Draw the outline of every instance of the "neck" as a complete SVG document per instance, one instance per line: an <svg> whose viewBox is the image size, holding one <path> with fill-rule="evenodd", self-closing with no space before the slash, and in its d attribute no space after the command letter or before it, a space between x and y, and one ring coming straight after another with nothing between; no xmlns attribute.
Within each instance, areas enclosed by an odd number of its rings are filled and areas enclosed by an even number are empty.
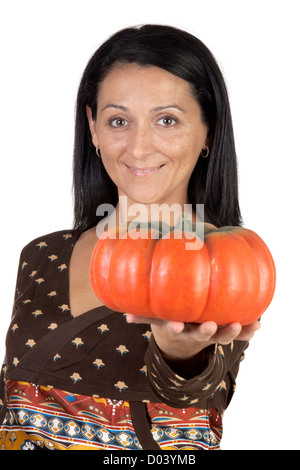
<svg viewBox="0 0 300 470"><path fill-rule="evenodd" d="M172 227L176 224L183 213L190 215L194 219L196 220L196 214L193 213L192 207L189 203L183 204L176 203L171 205L165 203L163 204L150 204L130 203L126 196L120 196L116 209L116 220L119 225L132 221L143 222L163 222Z"/></svg>

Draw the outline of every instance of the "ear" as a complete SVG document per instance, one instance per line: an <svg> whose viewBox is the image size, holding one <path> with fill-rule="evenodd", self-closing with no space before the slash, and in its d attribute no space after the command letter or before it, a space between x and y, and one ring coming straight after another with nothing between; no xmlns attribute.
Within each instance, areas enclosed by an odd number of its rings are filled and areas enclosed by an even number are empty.
<svg viewBox="0 0 300 470"><path fill-rule="evenodd" d="M86 106L86 113L88 121L92 139L92 141L96 148L99 146L99 142L96 130L96 123L92 116L92 112L90 107L88 106Z"/></svg>
<svg viewBox="0 0 300 470"><path fill-rule="evenodd" d="M209 130L207 136L205 143L210 149L213 143L214 137Z"/></svg>

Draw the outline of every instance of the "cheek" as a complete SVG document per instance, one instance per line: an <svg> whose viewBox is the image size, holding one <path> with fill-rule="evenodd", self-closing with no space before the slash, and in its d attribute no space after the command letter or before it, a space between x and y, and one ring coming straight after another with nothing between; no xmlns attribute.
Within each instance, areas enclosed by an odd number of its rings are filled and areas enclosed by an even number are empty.
<svg viewBox="0 0 300 470"><path fill-rule="evenodd" d="M184 160L187 155L191 153L191 144L190 140L180 133L179 135L174 133L174 134L163 137L155 138L155 148L168 157L172 160L180 162L180 161Z"/></svg>
<svg viewBox="0 0 300 470"><path fill-rule="evenodd" d="M174 160L175 160L183 167L189 168L194 167L200 155L202 147L202 140L195 139L183 139L178 141L177 145L174 143L169 147L170 151L170 155L172 155Z"/></svg>
<svg viewBox="0 0 300 470"><path fill-rule="evenodd" d="M126 139L119 136L116 139L116 137L109 134L104 133L100 133L99 136L101 154L106 155L107 158L115 159L122 154L125 150L127 146L127 142Z"/></svg>
<svg viewBox="0 0 300 470"><path fill-rule="evenodd" d="M118 172L119 167L118 162L118 158L113 152L109 152L101 151L101 156L102 162L108 174L112 180L116 183L116 179L118 179L119 171Z"/></svg>

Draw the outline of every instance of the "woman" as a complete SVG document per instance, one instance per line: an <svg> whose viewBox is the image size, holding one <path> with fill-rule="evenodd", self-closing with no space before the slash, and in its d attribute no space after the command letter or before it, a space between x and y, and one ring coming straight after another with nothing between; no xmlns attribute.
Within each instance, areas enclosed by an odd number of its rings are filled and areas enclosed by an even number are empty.
<svg viewBox="0 0 300 470"><path fill-rule="evenodd" d="M244 327L236 323L220 328L213 322L194 325L139 317L128 312L116 313L101 304L91 288L89 273L91 255L97 241L98 207L105 203L115 206L116 221L128 221L130 209L135 203L142 204L149 216L153 205L192 204L193 218L197 221L196 204L204 204L205 221L217 226L242 224L238 202L236 161L229 105L223 78L211 53L198 39L183 31L167 26L146 26L121 30L104 43L91 58L84 72L78 92L74 157L75 224L72 230L55 232L34 240L24 248L21 255L12 320L7 337L7 352L3 376L1 444L4 449L219 449L222 432L222 415L231 400L241 359L250 339L259 327L259 322ZM121 196L126 198L126 207L120 205Z"/></svg>

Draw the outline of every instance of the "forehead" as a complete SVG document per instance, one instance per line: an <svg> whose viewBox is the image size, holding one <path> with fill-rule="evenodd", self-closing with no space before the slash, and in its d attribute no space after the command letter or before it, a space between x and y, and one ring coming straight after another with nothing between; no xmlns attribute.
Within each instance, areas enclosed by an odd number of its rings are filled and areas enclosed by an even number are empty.
<svg viewBox="0 0 300 470"><path fill-rule="evenodd" d="M108 100L127 97L127 98L143 96L145 100L145 95L154 98L167 100L172 98L177 100L188 99L195 101L193 90L193 86L188 82L159 67L153 66L142 66L134 63L132 64L117 64L113 66L100 85L98 91L98 101Z"/></svg>

